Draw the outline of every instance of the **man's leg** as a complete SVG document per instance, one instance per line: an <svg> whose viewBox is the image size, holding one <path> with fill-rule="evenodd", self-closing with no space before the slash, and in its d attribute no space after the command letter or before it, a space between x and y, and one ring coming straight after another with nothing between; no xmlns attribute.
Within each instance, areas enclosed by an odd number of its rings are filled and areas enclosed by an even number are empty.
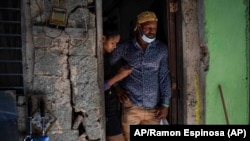
<svg viewBox="0 0 250 141"><path fill-rule="evenodd" d="M160 119L157 119L156 116L156 111L158 110L154 109L146 109L145 111L145 115L143 119L141 120L141 124L144 125L159 125L160 123Z"/></svg>
<svg viewBox="0 0 250 141"><path fill-rule="evenodd" d="M130 102L128 101L127 101L123 103L122 116L122 122L123 130L125 138L126 141L130 141L130 125L136 125L140 124L141 120L141 115L143 115L143 111L139 109Z"/></svg>

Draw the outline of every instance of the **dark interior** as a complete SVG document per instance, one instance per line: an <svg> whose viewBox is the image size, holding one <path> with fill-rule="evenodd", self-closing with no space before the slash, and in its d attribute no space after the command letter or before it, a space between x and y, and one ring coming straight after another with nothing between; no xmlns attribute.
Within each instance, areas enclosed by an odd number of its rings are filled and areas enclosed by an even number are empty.
<svg viewBox="0 0 250 141"><path fill-rule="evenodd" d="M155 12L157 16L159 21L158 23L158 27L157 38L165 42L166 42L167 38L166 32L167 33L166 17L166 1L162 0L104 0L103 3L103 19L104 21L111 18L116 18L117 20L121 34L121 41L131 38L134 36L134 29L136 21L136 18L139 13L146 10L153 11Z"/></svg>

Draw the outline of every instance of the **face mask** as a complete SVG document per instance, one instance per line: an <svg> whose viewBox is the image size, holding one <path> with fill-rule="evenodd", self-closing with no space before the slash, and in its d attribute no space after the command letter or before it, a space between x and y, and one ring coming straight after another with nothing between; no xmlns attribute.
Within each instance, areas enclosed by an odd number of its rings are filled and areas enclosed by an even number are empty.
<svg viewBox="0 0 250 141"><path fill-rule="evenodd" d="M140 28L139 31L140 36L141 34L141 39L147 43L149 43L153 42L156 38L149 38L144 34L143 33Z"/></svg>
<svg viewBox="0 0 250 141"><path fill-rule="evenodd" d="M156 39L154 38L152 39L147 37L144 33L141 37L143 41L148 42L146 43L150 43L154 41Z"/></svg>

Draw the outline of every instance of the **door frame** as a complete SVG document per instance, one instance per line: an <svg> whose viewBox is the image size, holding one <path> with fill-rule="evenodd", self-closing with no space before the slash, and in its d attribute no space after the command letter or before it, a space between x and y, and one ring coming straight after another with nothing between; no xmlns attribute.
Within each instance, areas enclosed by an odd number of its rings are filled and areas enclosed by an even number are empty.
<svg viewBox="0 0 250 141"><path fill-rule="evenodd" d="M163 22L167 24L167 37L169 52L169 64L171 76L172 86L172 93L171 104L170 106L168 119L170 124L183 124L184 122L183 113L184 109L183 104L183 62L182 35L182 28L181 7L181 1L179 0L167 0L166 11L167 19L169 19Z"/></svg>

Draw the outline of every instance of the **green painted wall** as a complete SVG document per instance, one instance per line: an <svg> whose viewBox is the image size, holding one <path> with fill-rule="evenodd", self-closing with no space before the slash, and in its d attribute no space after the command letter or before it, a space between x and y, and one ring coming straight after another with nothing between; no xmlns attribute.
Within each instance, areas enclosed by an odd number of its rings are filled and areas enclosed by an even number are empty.
<svg viewBox="0 0 250 141"><path fill-rule="evenodd" d="M218 86L220 84L222 87L223 94L230 124L249 124L249 51L249 4L249 0L204 0L205 22L206 39L210 56L209 69L206 74L206 92L205 96L206 100L205 115L205 124L226 124L226 120Z"/></svg>

